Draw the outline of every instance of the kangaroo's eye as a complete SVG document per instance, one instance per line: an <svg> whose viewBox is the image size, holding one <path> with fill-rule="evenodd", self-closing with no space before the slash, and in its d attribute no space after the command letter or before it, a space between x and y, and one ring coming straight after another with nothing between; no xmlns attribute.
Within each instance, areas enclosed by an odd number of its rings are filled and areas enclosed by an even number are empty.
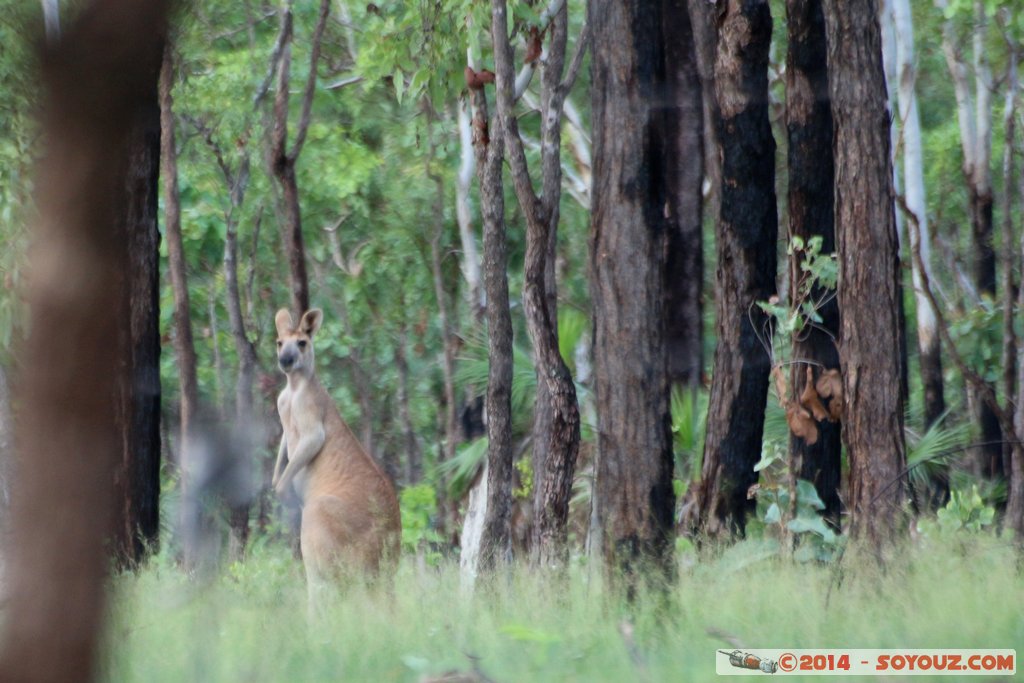
<svg viewBox="0 0 1024 683"><path fill-rule="evenodd" d="M277 347L280 348L282 347L283 343L281 340L277 340Z"/></svg>
<svg viewBox="0 0 1024 683"><path fill-rule="evenodd" d="M301 349L305 349L308 343L304 340L300 340L298 343L299 348Z"/></svg>

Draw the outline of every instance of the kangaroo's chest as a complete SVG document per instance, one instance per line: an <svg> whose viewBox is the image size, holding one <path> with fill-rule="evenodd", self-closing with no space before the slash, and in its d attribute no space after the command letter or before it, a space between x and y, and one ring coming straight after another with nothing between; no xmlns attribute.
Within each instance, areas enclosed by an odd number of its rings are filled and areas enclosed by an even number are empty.
<svg viewBox="0 0 1024 683"><path fill-rule="evenodd" d="M311 428L323 425L323 415L311 391L305 390L294 391L286 390L278 398L278 410L282 425L289 455L296 452L303 437ZM304 501L312 470L318 458L314 458L310 464L297 472L293 479L294 489Z"/></svg>

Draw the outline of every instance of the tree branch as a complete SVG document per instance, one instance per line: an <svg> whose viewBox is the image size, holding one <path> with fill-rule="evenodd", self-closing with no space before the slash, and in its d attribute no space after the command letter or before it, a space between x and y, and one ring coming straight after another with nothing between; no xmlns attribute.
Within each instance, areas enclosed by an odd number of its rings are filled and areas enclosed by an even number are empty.
<svg viewBox="0 0 1024 683"><path fill-rule="evenodd" d="M567 71L558 87L558 91L563 101L571 90L576 80L581 69L584 57L590 42L590 33L589 24L585 23L581 30L577 40L576 48Z"/></svg>
<svg viewBox="0 0 1024 683"><path fill-rule="evenodd" d="M515 80L514 95L514 101L518 101L525 92L529 85L536 70L536 63L546 61L543 54L535 61L524 64ZM546 32L553 19L565 6L565 0L552 0L542 12L539 18L539 25L536 29L542 34Z"/></svg>
<svg viewBox="0 0 1024 683"><path fill-rule="evenodd" d="M1001 407L996 398L993 386L973 370L960 355L949 331L942 308L932 290L928 272L924 269L920 249L920 235L911 241L912 247L912 255L921 273L921 289L931 306L937 322L938 331L952 359L964 378L969 383L997 417L1005 437L1015 442L1019 440L1014 428L1012 416ZM916 214L909 209L902 197L897 196L896 200L908 219L908 228L915 233L919 232L920 224Z"/></svg>
<svg viewBox="0 0 1024 683"><path fill-rule="evenodd" d="M253 99L253 109L258 108L262 101L266 96L268 92L285 45L286 41L290 40L291 24L290 11L289 9L287 21L282 20L280 29L271 54L268 71L260 85Z"/></svg>
<svg viewBox="0 0 1024 683"><path fill-rule="evenodd" d="M321 0L318 20L312 38L310 68L305 88L300 119L296 134L296 138L291 151L288 156L289 161L293 163L298 158L305 141L310 121L312 102L315 90L317 75L317 66L321 50L322 39L329 13L330 0Z"/></svg>

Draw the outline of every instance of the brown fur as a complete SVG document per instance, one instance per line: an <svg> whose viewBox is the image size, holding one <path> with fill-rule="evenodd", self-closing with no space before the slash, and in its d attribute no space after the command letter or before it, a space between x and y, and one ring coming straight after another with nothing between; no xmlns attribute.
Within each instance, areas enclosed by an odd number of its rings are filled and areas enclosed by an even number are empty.
<svg viewBox="0 0 1024 683"><path fill-rule="evenodd" d="M302 504L301 547L312 603L319 588L338 581L347 574L391 572L397 563L401 528L399 506L393 485L381 469L364 450L340 415L332 399L316 377L312 341L322 319L322 312L317 309L306 312L296 328L287 310L283 309L276 316L279 364L288 378L288 384L277 400L284 433L274 474L274 488L282 495L293 482Z"/></svg>

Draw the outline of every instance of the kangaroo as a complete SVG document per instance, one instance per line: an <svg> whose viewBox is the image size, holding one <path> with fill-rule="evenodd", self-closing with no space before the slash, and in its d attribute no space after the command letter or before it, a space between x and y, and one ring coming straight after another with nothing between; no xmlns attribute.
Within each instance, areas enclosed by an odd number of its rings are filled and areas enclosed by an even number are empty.
<svg viewBox="0 0 1024 683"><path fill-rule="evenodd" d="M333 401L315 375L313 338L322 324L323 314L318 308L306 311L296 327L288 310L281 308L276 315L278 364L287 378L287 385L277 400L283 434L274 470L273 484L279 497L293 485L302 505L300 545L306 574L311 609L317 600L319 591L349 573L377 574L382 571L392 572L398 561L401 528L399 507L394 488L388 477L365 451L340 415Z"/></svg>

